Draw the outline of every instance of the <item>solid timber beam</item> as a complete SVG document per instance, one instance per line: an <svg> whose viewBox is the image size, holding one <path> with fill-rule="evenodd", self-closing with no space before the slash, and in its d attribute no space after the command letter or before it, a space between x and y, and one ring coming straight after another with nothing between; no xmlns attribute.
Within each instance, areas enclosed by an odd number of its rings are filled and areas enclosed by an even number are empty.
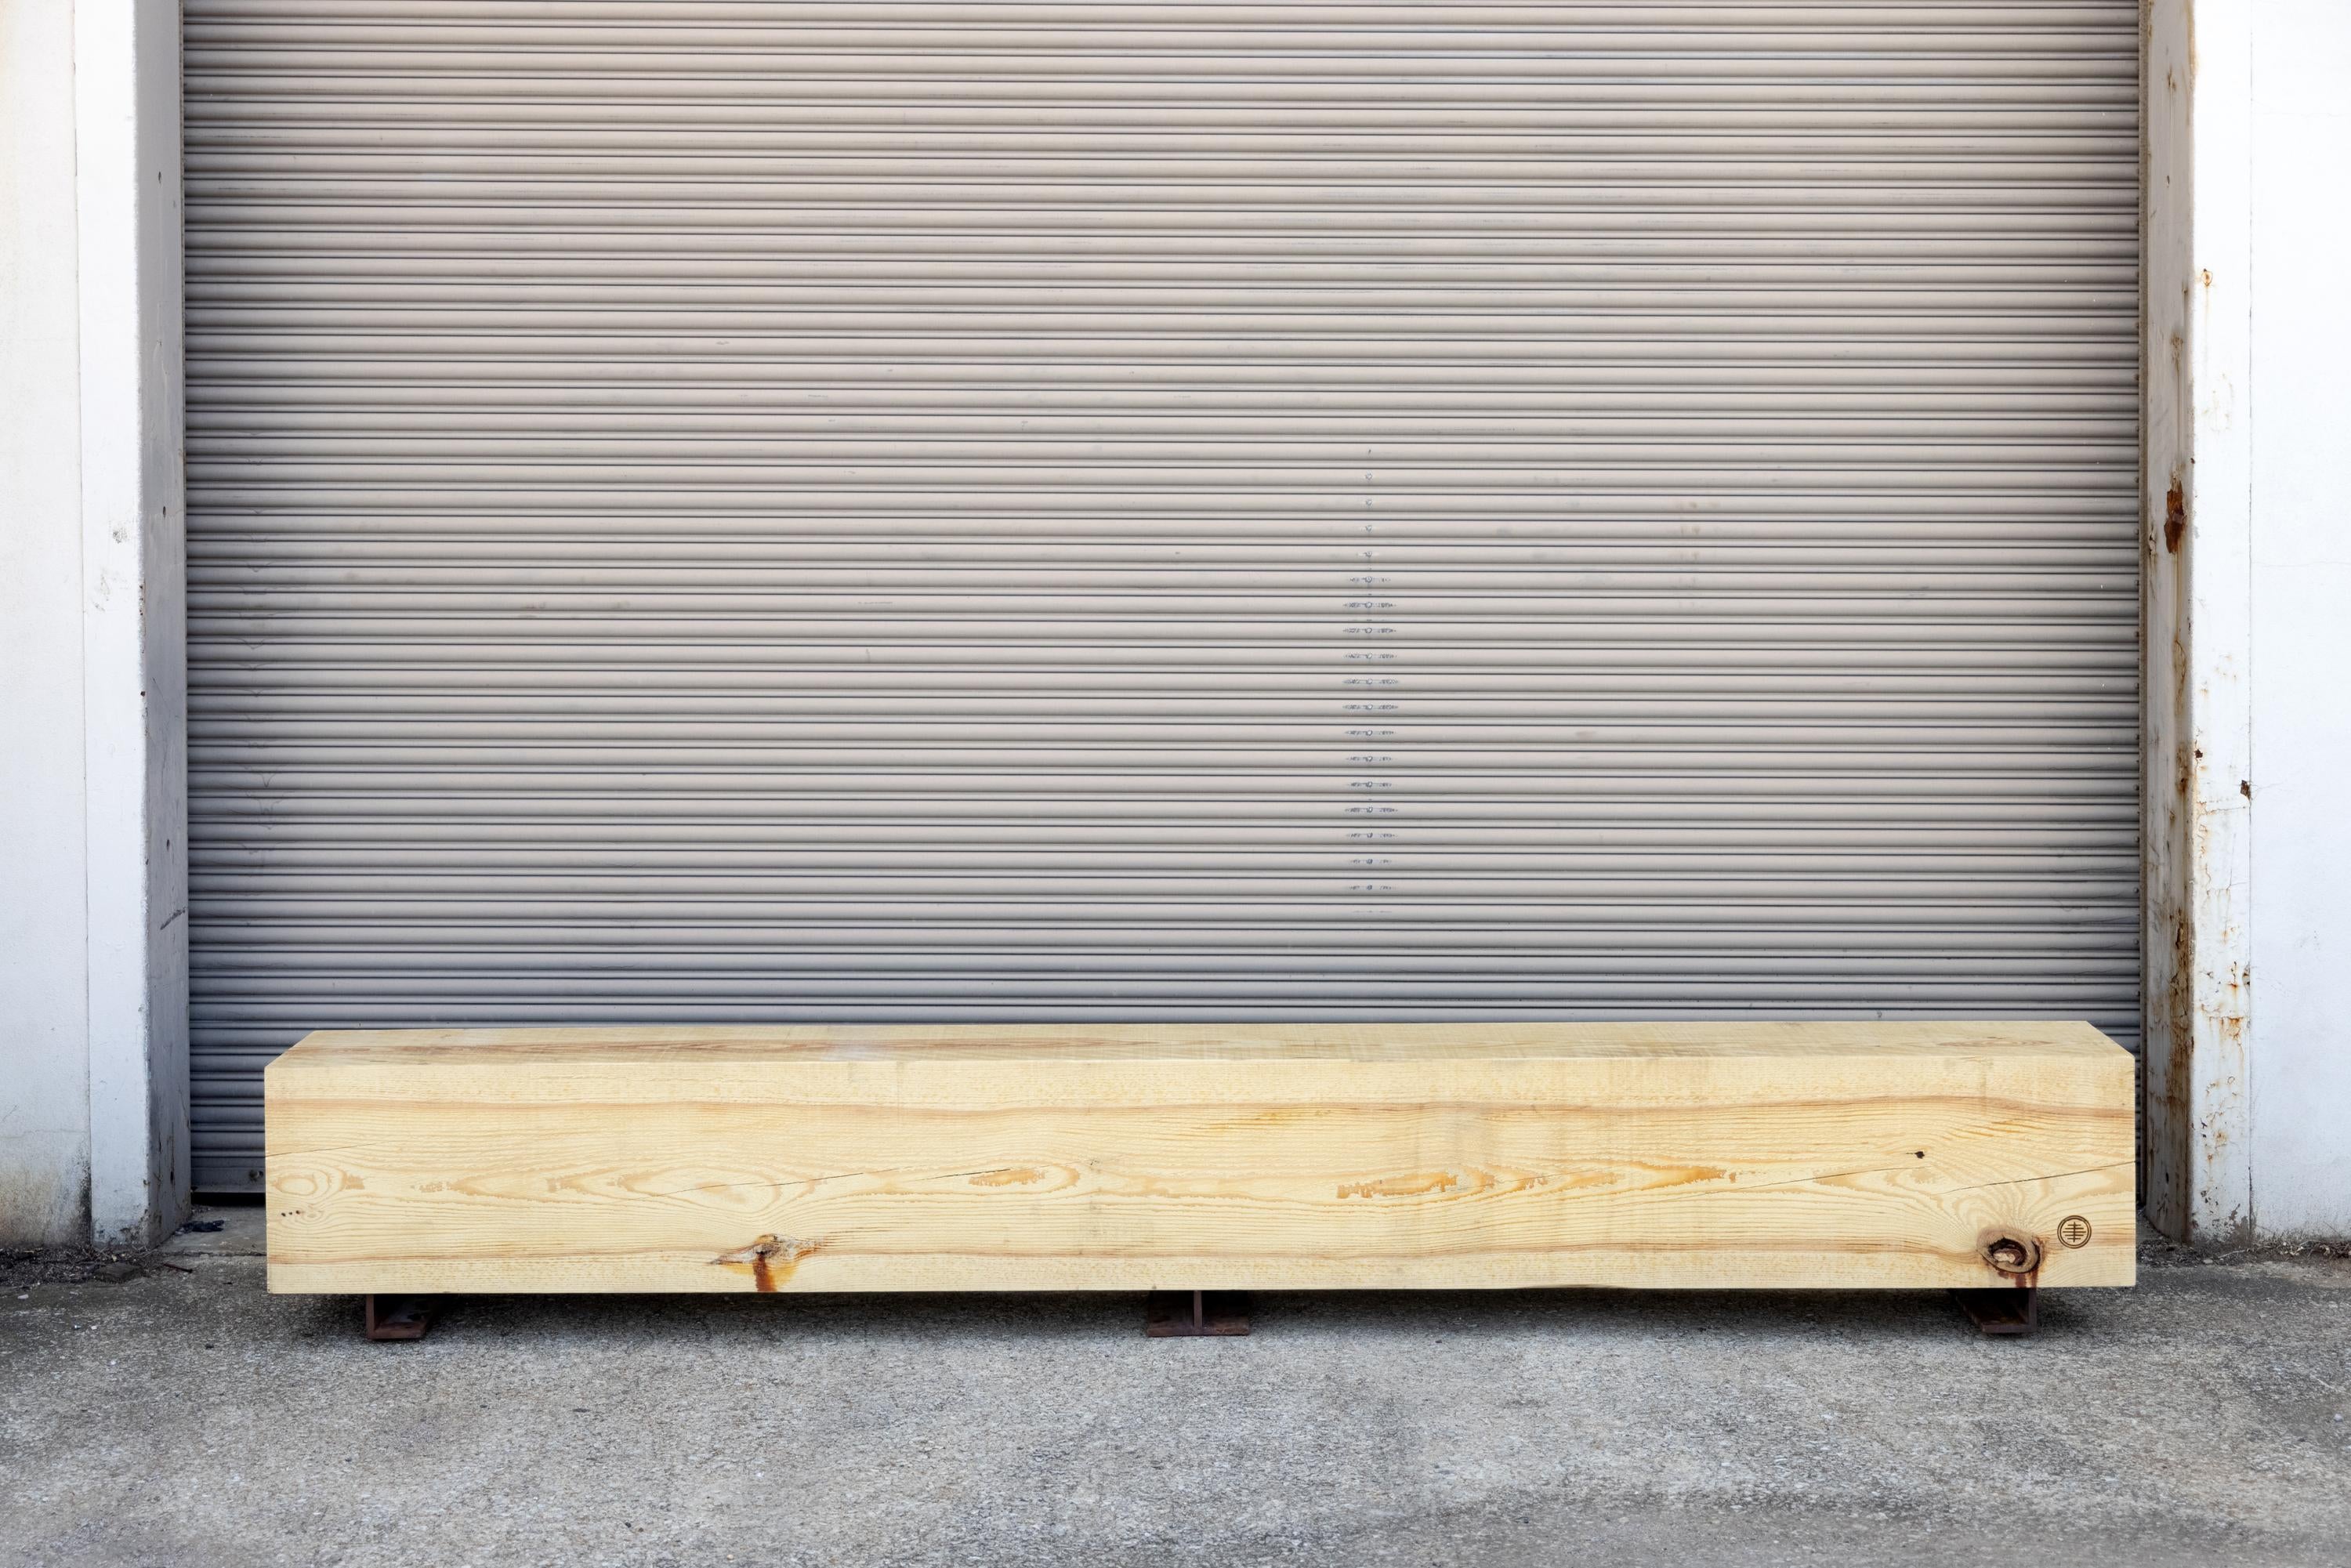
<svg viewBox="0 0 2351 1568"><path fill-rule="evenodd" d="M269 1066L266 1079L270 1289L294 1292L981 1291L1437 1287L1988 1287L2032 1267L2041 1284L2128 1284L2134 1277L2131 1060L2086 1023L956 1026L435 1030L313 1034Z"/></svg>

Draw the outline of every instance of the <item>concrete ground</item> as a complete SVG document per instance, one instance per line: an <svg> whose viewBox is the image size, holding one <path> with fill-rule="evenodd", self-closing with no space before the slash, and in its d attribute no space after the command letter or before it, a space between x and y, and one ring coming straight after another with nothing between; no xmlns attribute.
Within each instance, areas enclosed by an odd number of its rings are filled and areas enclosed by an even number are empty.
<svg viewBox="0 0 2351 1568"><path fill-rule="evenodd" d="M354 1300L265 1295L257 1209L225 1209L152 1259L102 1270L19 1263L0 1292L0 1562L30 1564L2351 1564L2351 1263L2318 1257L2204 1263L2150 1249L2138 1289L2052 1293L2035 1339L1982 1340L1939 1294L1261 1294L1250 1339L1147 1342L1136 1297L462 1299L422 1343L374 1345L360 1338Z"/></svg>

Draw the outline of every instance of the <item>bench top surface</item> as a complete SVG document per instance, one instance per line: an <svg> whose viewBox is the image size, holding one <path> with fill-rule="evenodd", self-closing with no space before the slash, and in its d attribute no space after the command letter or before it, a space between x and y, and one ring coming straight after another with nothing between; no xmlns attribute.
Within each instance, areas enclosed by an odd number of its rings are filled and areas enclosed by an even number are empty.
<svg viewBox="0 0 2351 1568"><path fill-rule="evenodd" d="M601 1064L665 1059L674 1061L1322 1061L1384 1062L1672 1058L1809 1058L1896 1055L2120 1057L2121 1048L2085 1021L1939 1020L1656 1022L967 1024L819 1024L765 1026L623 1026L318 1031L308 1035L277 1060L280 1067Z"/></svg>

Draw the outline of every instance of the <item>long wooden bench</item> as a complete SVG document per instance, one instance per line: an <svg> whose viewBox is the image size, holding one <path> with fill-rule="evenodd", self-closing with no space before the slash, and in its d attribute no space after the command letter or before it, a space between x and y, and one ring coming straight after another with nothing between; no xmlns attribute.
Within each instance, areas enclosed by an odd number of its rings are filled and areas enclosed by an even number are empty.
<svg viewBox="0 0 2351 1568"><path fill-rule="evenodd" d="M2134 1281L2133 1071L2127 1053L2085 1023L1962 1022L1687 1024L878 1026L439 1030L310 1034L266 1073L269 1288L289 1292L1013 1291L1389 1287L1957 1287L2121 1285Z"/></svg>

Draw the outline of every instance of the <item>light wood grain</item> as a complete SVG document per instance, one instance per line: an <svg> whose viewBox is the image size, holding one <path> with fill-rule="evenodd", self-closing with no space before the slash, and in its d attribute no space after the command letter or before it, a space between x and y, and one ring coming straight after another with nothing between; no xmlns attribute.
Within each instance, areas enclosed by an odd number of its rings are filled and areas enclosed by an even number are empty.
<svg viewBox="0 0 2351 1568"><path fill-rule="evenodd" d="M2129 1284L2134 1278L2132 1063L2087 1024L1969 1021L1945 1023L1012 1026L433 1030L313 1034L266 1071L270 1288L277 1291L1056 1290L1414 1286L1922 1287L2001 1283L1982 1251L2002 1235L2040 1249L2042 1285ZM2085 1245L2060 1239L2067 1216L2089 1222Z"/></svg>

